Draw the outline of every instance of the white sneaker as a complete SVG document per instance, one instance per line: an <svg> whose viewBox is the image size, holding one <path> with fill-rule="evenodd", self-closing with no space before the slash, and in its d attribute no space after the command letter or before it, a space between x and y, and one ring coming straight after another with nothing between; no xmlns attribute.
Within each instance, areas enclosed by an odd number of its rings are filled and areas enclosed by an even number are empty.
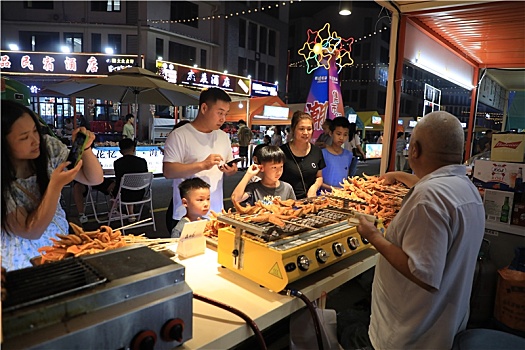
<svg viewBox="0 0 525 350"><path fill-rule="evenodd" d="M128 221L131 223L133 223L138 219L134 216L130 217L128 217Z"/></svg>
<svg viewBox="0 0 525 350"><path fill-rule="evenodd" d="M83 224L87 222L88 222L88 217L85 215L81 215L80 217L79 215L79 220L81 224Z"/></svg>

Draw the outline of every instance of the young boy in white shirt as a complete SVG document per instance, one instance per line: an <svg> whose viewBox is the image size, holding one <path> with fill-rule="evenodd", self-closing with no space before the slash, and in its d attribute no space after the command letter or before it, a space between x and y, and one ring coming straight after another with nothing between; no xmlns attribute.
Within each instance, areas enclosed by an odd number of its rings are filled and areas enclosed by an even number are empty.
<svg viewBox="0 0 525 350"><path fill-rule="evenodd" d="M185 180L178 186L181 196L182 204L186 209L186 215L179 220L176 226L172 229L171 238L179 238L185 224L189 222L200 220L206 220L205 217L210 209L210 184L199 178L191 178Z"/></svg>
<svg viewBox="0 0 525 350"><path fill-rule="evenodd" d="M236 187L231 195L232 199L240 203L246 202L252 205L259 200L266 200L278 196L283 200L292 199L296 199L295 194L291 185L285 182L279 180L283 172L284 162L285 156L282 150L277 146L265 146L260 149L257 155L258 164L253 164L247 169L246 173ZM252 178L257 175L262 179L259 181L249 183Z"/></svg>

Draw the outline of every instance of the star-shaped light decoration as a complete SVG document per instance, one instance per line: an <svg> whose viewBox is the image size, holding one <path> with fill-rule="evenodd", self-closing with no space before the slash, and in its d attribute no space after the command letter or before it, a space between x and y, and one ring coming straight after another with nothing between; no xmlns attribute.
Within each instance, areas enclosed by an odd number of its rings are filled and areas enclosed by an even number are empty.
<svg viewBox="0 0 525 350"><path fill-rule="evenodd" d="M329 68L330 59L334 58L338 67L338 73L343 67L353 65L354 61L350 56L351 50L351 45L355 42L353 38L344 39L338 36L337 32L331 32L329 23L326 23L321 30L315 31L308 29L307 34L308 38L298 53L303 56L307 66L307 73L309 74L320 67Z"/></svg>

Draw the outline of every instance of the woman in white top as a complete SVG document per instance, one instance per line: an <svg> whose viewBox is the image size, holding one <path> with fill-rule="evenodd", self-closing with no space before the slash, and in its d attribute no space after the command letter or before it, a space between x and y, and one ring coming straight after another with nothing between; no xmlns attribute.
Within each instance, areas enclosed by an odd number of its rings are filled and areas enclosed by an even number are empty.
<svg viewBox="0 0 525 350"><path fill-rule="evenodd" d="M282 137L281 130L279 126L275 126L273 135L271 137L271 145L280 147L283 143L282 141Z"/></svg>

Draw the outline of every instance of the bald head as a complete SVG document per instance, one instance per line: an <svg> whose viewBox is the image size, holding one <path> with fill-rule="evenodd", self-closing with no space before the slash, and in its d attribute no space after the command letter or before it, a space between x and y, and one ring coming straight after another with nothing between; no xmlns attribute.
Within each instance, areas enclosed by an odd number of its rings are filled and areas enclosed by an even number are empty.
<svg viewBox="0 0 525 350"><path fill-rule="evenodd" d="M464 143L464 132L460 122L455 116L447 112L441 111L436 111L428 114L418 122L413 132L412 139L421 145L422 152L427 154L437 162L448 164L457 164L462 163Z"/></svg>

